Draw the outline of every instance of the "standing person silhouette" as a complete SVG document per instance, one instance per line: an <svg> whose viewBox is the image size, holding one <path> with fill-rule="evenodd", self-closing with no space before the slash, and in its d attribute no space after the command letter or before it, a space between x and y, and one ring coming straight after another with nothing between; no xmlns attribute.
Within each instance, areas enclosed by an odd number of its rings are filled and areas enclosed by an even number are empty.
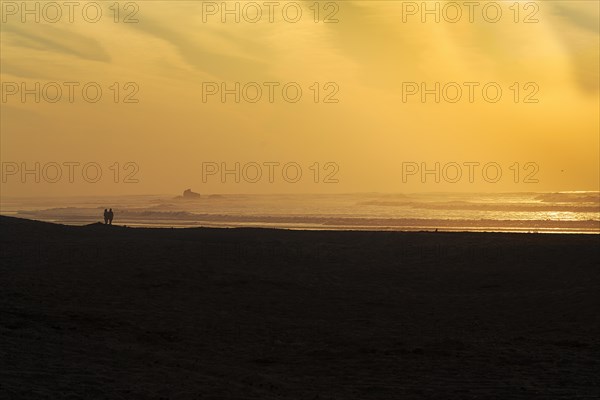
<svg viewBox="0 0 600 400"><path fill-rule="evenodd" d="M104 224L107 224L108 222L108 213L107 209L104 209Z"/></svg>
<svg viewBox="0 0 600 400"><path fill-rule="evenodd" d="M112 210L112 208L110 208L108 212L108 222L111 226L112 225L112 221L113 221L114 214Z"/></svg>

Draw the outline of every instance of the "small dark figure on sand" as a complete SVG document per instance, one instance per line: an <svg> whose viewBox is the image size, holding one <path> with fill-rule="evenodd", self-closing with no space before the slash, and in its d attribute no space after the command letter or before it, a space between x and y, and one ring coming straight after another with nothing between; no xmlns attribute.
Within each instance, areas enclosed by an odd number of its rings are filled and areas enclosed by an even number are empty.
<svg viewBox="0 0 600 400"><path fill-rule="evenodd" d="M108 213L107 209L104 209L104 215L103 213L104 219L104 224L108 224Z"/></svg>
<svg viewBox="0 0 600 400"><path fill-rule="evenodd" d="M114 214L112 210L112 208L110 209L109 210L107 214L108 220L108 224L112 225L112 221L113 221Z"/></svg>

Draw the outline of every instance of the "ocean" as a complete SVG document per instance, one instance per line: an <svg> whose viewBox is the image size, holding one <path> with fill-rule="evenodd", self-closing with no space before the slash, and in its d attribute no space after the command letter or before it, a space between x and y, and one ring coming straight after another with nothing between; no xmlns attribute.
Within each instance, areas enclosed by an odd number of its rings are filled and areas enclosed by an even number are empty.
<svg viewBox="0 0 600 400"><path fill-rule="evenodd" d="M115 213L114 224L135 227L252 227L321 230L471 231L482 232L583 233L600 234L600 192L531 193L441 193L395 194L366 193L350 194L252 195L202 195L195 200L172 195L147 195L104 197L34 198L2 198L0 202L0 214L72 225L84 225L102 221L104 208L112 208Z"/></svg>

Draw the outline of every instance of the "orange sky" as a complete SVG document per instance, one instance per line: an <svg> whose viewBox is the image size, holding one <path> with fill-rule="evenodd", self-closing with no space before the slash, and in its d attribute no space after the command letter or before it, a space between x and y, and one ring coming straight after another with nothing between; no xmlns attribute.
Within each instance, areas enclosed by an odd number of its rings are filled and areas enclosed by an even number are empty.
<svg viewBox="0 0 600 400"><path fill-rule="evenodd" d="M487 2L480 2L470 23L467 7L462 6L460 21L452 23L456 10L440 1L440 22L416 9L422 2L364 1L320 2L319 22L314 22L314 1L278 2L270 23L268 9L259 1L263 15L256 23L247 22L258 17L246 2L240 2L240 23L214 9L222 2L166 1L122 2L116 23L113 2L101 2L102 16L94 23L96 7L76 7L70 23L67 7L60 1L62 18L53 23L57 10L39 1L40 23L35 23L36 14L24 14L20 2L1 1L1 157L3 165L2 196L20 196L177 193L188 187L203 193L362 192L599 190L599 5L593 1ZM219 93L203 99L203 90L212 82L232 87L254 81L236 104L232 93L223 104ZM433 168L440 162L440 184L433 175L402 175L408 164ZM234 175L207 175L207 168L224 164L232 170L240 162L240 182L236 184ZM440 103L434 102L435 95L407 95L406 90L425 84L430 89L440 82ZM294 104L283 99L282 86L294 81L302 90L302 97ZM482 87L490 83L502 89L502 98L494 103L483 98ZM484 165L502 167L502 177L494 184L481 172ZM84 100L81 88L92 81L87 93L92 99L96 85L103 90L97 103ZM294 184L294 172L282 177L282 166L302 169L302 177ZM35 173L21 176L23 166L34 170L38 162L41 182L35 183ZM303 12L297 23L288 22L281 13L285 5L290 21L299 7ZM38 83L40 102L35 103L35 94L22 95L23 86L34 90ZM253 104L243 99L254 97L257 85L264 91L261 100ZM466 162L479 163L470 182ZM462 167L462 179L453 184L456 164ZM252 184L257 163L261 167L262 179ZM452 103L457 85L463 91L461 100ZM465 82L475 82L473 102ZM99 182L92 183L97 166L103 171ZM337 90L333 103L324 103L326 95ZM58 85L63 92L58 101L51 103ZM53 184L57 164L61 168L62 178ZM496 3L503 15L493 24ZM332 12L337 23L322 22ZM139 89L130 99L139 101L126 104L125 97ZM269 165L273 165L273 183L268 181ZM318 103L314 103L315 81L319 89ZM73 182L68 182L69 164L73 167ZM266 82L273 82L273 103ZM83 179L82 166L88 164L88 175Z"/></svg>

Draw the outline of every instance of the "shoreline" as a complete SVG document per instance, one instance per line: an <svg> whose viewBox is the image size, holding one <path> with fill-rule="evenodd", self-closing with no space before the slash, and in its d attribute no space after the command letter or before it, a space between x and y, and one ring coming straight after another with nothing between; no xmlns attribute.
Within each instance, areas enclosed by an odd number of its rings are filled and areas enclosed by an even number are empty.
<svg viewBox="0 0 600 400"><path fill-rule="evenodd" d="M586 221L552 221L548 225L564 225L561 227L553 226L539 226L548 221L512 221L512 226L494 226L493 223L510 221L478 220L459 220L441 221L424 219L420 221L429 223L418 225L403 225L399 224L402 220L398 219L396 225L338 225L334 224L328 225L309 223L304 224L287 222L243 222L195 221L186 223L182 221L162 222L151 223L132 220L120 222L114 226L121 226L133 228L154 229L223 228L221 229L250 228L313 231L331 231L335 232L348 231L387 232L450 232L507 233L585 234L596 235L600 234L600 222L592 220ZM75 219L69 220L48 218L44 219L33 219L23 217L17 214L13 215L0 214L0 217L5 217L50 223L67 226L86 226L101 223ZM455 223L460 222L464 225L444 226L440 224L437 225L433 222L450 222ZM577 226L583 223L594 228L583 229ZM537 226L524 226L526 223L537 222ZM478 226L482 221L489 224L486 226ZM412 222L416 220L406 220Z"/></svg>

